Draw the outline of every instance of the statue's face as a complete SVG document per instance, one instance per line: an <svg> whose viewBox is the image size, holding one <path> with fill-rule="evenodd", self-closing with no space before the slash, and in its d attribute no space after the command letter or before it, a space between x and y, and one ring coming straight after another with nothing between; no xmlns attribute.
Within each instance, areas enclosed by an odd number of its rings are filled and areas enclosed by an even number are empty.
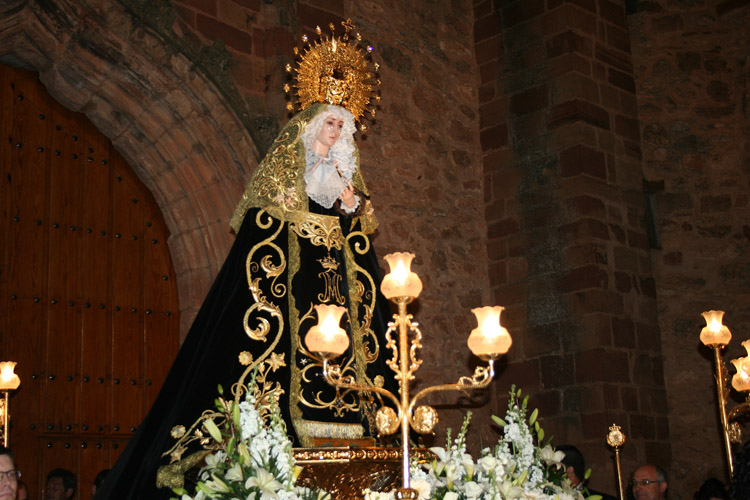
<svg viewBox="0 0 750 500"><path fill-rule="evenodd" d="M344 124L343 120L336 118L332 115L329 115L324 121L316 140L319 143L327 149L334 145L340 136Z"/></svg>

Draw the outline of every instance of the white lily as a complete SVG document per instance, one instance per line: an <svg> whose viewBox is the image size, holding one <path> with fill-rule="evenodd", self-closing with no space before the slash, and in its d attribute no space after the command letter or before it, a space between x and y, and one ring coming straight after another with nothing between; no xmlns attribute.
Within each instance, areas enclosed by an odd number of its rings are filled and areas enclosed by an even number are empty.
<svg viewBox="0 0 750 500"><path fill-rule="evenodd" d="M222 451L218 451L205 457L205 461L206 465L204 470L212 470L217 468L226 458L226 454Z"/></svg>
<svg viewBox="0 0 750 500"><path fill-rule="evenodd" d="M232 491L230 487L223 481L212 474L212 479L205 482L205 487L213 493L228 493Z"/></svg>
<svg viewBox="0 0 750 500"><path fill-rule="evenodd" d="M429 450L437 456L437 460L433 460L433 467L437 476L442 475L444 469L451 458L451 451L444 448L438 447L433 447Z"/></svg>
<svg viewBox="0 0 750 500"><path fill-rule="evenodd" d="M518 486L512 485L514 484L510 481L505 480L498 484L498 488L501 494L502 499L511 500L523 499L524 493L522 488Z"/></svg>
<svg viewBox="0 0 750 500"><path fill-rule="evenodd" d="M457 472L457 468L455 464L451 463L446 465L445 470L445 478L447 485L448 489L453 489L453 486L456 480L460 478Z"/></svg>
<svg viewBox="0 0 750 500"><path fill-rule="evenodd" d="M479 459L477 463L481 468L485 472L489 472L494 469L498 462L495 457L491 455L487 455Z"/></svg>
<svg viewBox="0 0 750 500"><path fill-rule="evenodd" d="M472 456L467 453L463 453L461 460L461 464L465 468L468 479L472 479L474 475L475 467L475 463Z"/></svg>
<svg viewBox="0 0 750 500"><path fill-rule="evenodd" d="M470 481L464 484L463 490L465 494L468 498L479 498L482 493L483 493L484 489L477 483L473 481Z"/></svg>
<svg viewBox="0 0 750 500"><path fill-rule="evenodd" d="M550 497L547 495L540 491L534 490L528 490L525 492L526 500L546 500ZM559 495L557 499L558 500L560 500Z"/></svg>
<svg viewBox="0 0 750 500"><path fill-rule="evenodd" d="M540 450L540 456L547 466L553 465L557 468L561 468L563 464L562 463L563 458L565 457L565 453L561 451L555 451L553 447L549 444Z"/></svg>
<svg viewBox="0 0 750 500"><path fill-rule="evenodd" d="M248 478L245 483L245 489L256 488L260 489L261 496L259 500L277 499L278 497L276 490L282 489L282 484L278 481L275 476L266 470L261 468L256 469L257 476Z"/></svg>
<svg viewBox="0 0 750 500"><path fill-rule="evenodd" d="M239 463L235 463L231 468L226 471L225 475L225 479L229 481L241 482L244 478L243 475L243 471L241 466Z"/></svg>

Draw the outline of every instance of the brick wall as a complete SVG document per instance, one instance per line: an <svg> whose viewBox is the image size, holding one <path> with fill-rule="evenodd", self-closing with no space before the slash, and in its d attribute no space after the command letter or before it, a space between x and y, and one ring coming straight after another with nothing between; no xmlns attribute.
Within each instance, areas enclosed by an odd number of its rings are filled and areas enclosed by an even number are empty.
<svg viewBox="0 0 750 500"><path fill-rule="evenodd" d="M750 37L750 8L746 2L707 1L681 5L663 1L646 2L629 17L634 57L645 176L654 187L653 201L660 246L652 252L661 330L673 450L672 483L681 485L686 499L710 475L726 479L714 383L712 352L701 345L697 337L704 323L700 313L709 309L726 309L725 321L735 336L723 358L727 361L746 354L739 342L750 338L750 224L748 189L750 178L749 64L747 42ZM742 399L734 392L729 408Z"/></svg>
<svg viewBox="0 0 750 500"><path fill-rule="evenodd" d="M650 460L669 465L671 457L660 340L646 223L646 200L642 185L641 152L633 66L624 6L604 0L576 2L548 1L499 2L475 1L475 48L480 77L480 134L483 153L490 284L497 302L508 307L505 317L516 341L507 370L501 375L498 389L514 382L529 390L556 442L570 442L580 447L594 471L592 486L615 493L612 459L604 440L609 424L619 423L632 440L624 454L626 472L637 462Z"/></svg>

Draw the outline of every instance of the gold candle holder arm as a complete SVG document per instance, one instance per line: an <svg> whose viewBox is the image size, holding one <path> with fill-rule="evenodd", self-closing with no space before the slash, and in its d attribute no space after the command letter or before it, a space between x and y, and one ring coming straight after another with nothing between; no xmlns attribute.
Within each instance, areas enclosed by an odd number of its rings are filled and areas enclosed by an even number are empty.
<svg viewBox="0 0 750 500"><path fill-rule="evenodd" d="M465 392L471 390L482 389L488 387L494 376L494 360L489 360L489 366L484 367L482 366L476 367L473 377L462 376L457 383L451 384L444 384L428 387L421 390L413 397L409 406L407 413L410 425L415 429L421 428L420 423L414 420L414 409L417 403L426 396L435 392L454 391L458 391Z"/></svg>
<svg viewBox="0 0 750 500"><path fill-rule="evenodd" d="M323 374L327 383L335 387L364 392L374 392L382 395L393 401L400 413L400 402L393 393L384 388L372 385L364 385L356 383L354 377L350 375L344 377L341 373L341 368L337 365L329 364L329 359L323 359Z"/></svg>
<svg viewBox="0 0 750 500"><path fill-rule="evenodd" d="M750 395L749 393L746 399L743 403L738 405L730 411L728 413L728 420L730 423L742 416L746 414L750 414ZM740 442L738 441L733 441L734 442Z"/></svg>
<svg viewBox="0 0 750 500"><path fill-rule="evenodd" d="M457 383L436 385L422 389L413 397L410 407L410 410L419 400L432 393L446 391L465 391L486 388L491 382L494 376L494 361L490 359L488 367L480 366L476 368L473 377L462 376Z"/></svg>

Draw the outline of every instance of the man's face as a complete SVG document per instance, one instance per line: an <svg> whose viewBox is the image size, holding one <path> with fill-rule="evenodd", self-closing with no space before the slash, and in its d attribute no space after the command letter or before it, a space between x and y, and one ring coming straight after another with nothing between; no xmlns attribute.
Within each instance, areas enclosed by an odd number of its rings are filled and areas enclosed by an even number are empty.
<svg viewBox="0 0 750 500"><path fill-rule="evenodd" d="M17 482L17 478L14 474L9 478L6 473L9 471L15 471L15 466L13 461L9 455L0 455L0 500L15 500L18 483Z"/></svg>
<svg viewBox="0 0 750 500"><path fill-rule="evenodd" d="M580 481L579 480L575 473L575 469L571 466L567 466L566 469L566 473L572 487L576 487Z"/></svg>
<svg viewBox="0 0 750 500"><path fill-rule="evenodd" d="M46 493L46 500L65 500L72 495L72 490L65 490L63 479L59 477L53 477L47 482Z"/></svg>
<svg viewBox="0 0 750 500"><path fill-rule="evenodd" d="M646 465L640 467L633 473L632 482L633 484L632 489L634 497L638 500L663 500L667 487L667 483L659 479L656 469L652 466Z"/></svg>

